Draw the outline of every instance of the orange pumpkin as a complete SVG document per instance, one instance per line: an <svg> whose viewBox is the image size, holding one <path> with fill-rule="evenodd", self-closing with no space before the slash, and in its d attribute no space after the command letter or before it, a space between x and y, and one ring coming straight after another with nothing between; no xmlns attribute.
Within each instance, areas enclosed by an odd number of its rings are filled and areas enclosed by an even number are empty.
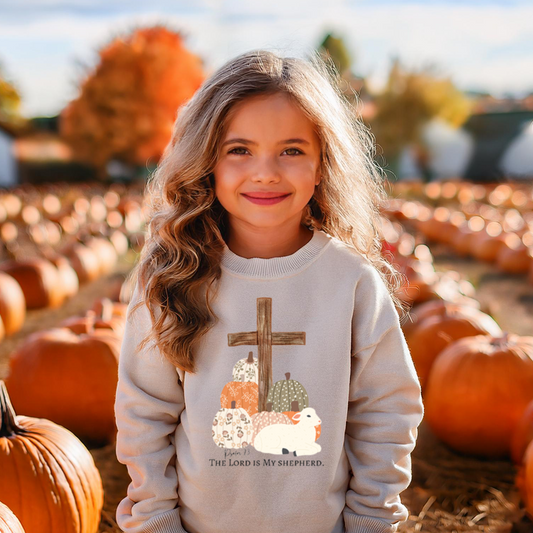
<svg viewBox="0 0 533 533"><path fill-rule="evenodd" d="M90 333L77 335L67 328L55 328L31 334L9 359L9 373L6 383L16 409L31 416L46 418L64 426L85 441L96 444L106 443L115 436L114 400L118 376L118 362L121 342L121 338L106 329L96 329Z"/></svg>
<svg viewBox="0 0 533 533"><path fill-rule="evenodd" d="M100 263L98 257L95 252L86 246L78 242L75 242L63 248L61 252L69 259L78 277L80 284L83 283L92 281L98 278L100 274Z"/></svg>
<svg viewBox="0 0 533 533"><path fill-rule="evenodd" d="M519 490L520 495L525 507L526 515L533 520L533 442L530 442L524 454L523 461L517 471L515 478L515 484Z"/></svg>
<svg viewBox="0 0 533 533"><path fill-rule="evenodd" d="M454 449L463 452L488 457L501 457L509 455L512 435L527 406L533 399L533 337L522 337L508 332L500 336L481 335L464 338L450 344L437 358L430 373L425 392L425 419L437 437Z"/></svg>
<svg viewBox="0 0 533 533"><path fill-rule="evenodd" d="M77 316L67 318L60 323L58 327L66 327L78 335L84 333L86 334L91 333L96 329L107 329L113 331L117 336L122 337L125 326L125 316L115 313L115 308L119 314L123 312L123 307L128 307L118 302L116 308L113 302L106 298L102 298L95 304L94 308L99 309L99 314L92 309L86 312L86 315L82 317Z"/></svg>
<svg viewBox="0 0 533 533"><path fill-rule="evenodd" d="M4 382L0 380L0 473L0 500L6 504L17 517L25 530L32 533L97 533L103 504L103 489L101 477L90 452L70 431L46 419L15 415Z"/></svg>
<svg viewBox="0 0 533 533"><path fill-rule="evenodd" d="M403 332L406 337L412 334L421 323L427 318L434 316L444 316L447 312L447 306L451 305L451 302L445 300L437 299L421 303L413 307L409 312L409 316L402 325ZM478 301L472 298L467 298L462 303L479 309L480 305Z"/></svg>
<svg viewBox="0 0 533 533"><path fill-rule="evenodd" d="M0 265L0 269L15 278L19 284L24 294L27 309L37 309L46 307L55 308L61 306L65 298L64 292L61 286L61 280L57 268L47 259L37 257L20 260L10 260Z"/></svg>
<svg viewBox="0 0 533 533"><path fill-rule="evenodd" d="M493 318L472 306L466 306L445 302L442 314L430 316L420 322L417 328L405 338L406 340L423 390L434 362L442 351L451 343L460 338L484 334L498 336L503 333Z"/></svg>
<svg viewBox="0 0 533 533"><path fill-rule="evenodd" d="M478 260L489 262L495 262L498 255L502 247L505 246L505 236L501 229L501 225L496 222L489 222L483 230L474 234L471 239L471 254Z"/></svg>
<svg viewBox="0 0 533 533"><path fill-rule="evenodd" d="M57 253L47 252L46 251L45 256L49 261L55 265L59 272L60 286L65 294L65 298L69 298L77 294L79 290L79 280L76 272L66 257Z"/></svg>
<svg viewBox="0 0 533 533"><path fill-rule="evenodd" d="M12 511L4 504L0 502L0 532L5 533L25 533L21 523Z"/></svg>
<svg viewBox="0 0 533 533"><path fill-rule="evenodd" d="M434 269L433 265L429 261L412 260L399 270L407 276L407 283L402 286L398 292L398 295L401 300L408 303L423 302L428 300L434 297L434 292L431 286L438 280L438 276Z"/></svg>
<svg viewBox="0 0 533 533"><path fill-rule="evenodd" d="M291 402L292 411L286 411L282 413L287 416L291 421L294 425L295 424L299 423L299 420L294 420L293 417L296 413L299 413L298 406L299 406L298 401L295 401ZM320 424L317 426L315 426L316 434L315 441L318 439L321 433L321 426Z"/></svg>
<svg viewBox="0 0 533 533"><path fill-rule="evenodd" d="M118 260L117 252L114 246L108 239L101 237L89 237L84 244L95 253L99 260L100 276L108 274L113 270Z"/></svg>
<svg viewBox="0 0 533 533"><path fill-rule="evenodd" d="M228 409L232 408L232 402L235 401L235 409L241 408L245 410L250 417L254 414L258 412L258 400L259 392L258 385L254 382L247 382L243 381L239 382L235 381L231 381L225 385L222 391L220 399L221 408Z"/></svg>
<svg viewBox="0 0 533 533"><path fill-rule="evenodd" d="M2 320L6 336L10 335L20 330L24 322L26 315L26 303L24 294L18 282L12 276L0 271L0 317Z"/></svg>
<svg viewBox="0 0 533 533"><path fill-rule="evenodd" d="M519 236L514 233L509 233L505 236L504 243L500 249L496 258L496 265L502 272L521 274L526 273L529 271L532 260L527 246L522 241Z"/></svg>
<svg viewBox="0 0 533 533"><path fill-rule="evenodd" d="M518 465L522 462L526 448L533 439L533 401L528 404L513 433L511 441L511 457L514 463Z"/></svg>

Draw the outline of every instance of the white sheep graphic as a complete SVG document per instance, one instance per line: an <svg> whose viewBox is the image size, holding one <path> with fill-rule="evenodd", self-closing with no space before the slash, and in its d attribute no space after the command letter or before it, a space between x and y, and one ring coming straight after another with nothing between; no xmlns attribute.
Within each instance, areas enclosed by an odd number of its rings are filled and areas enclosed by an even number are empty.
<svg viewBox="0 0 533 533"><path fill-rule="evenodd" d="M274 424L265 427L255 436L254 443L254 448L259 451L264 453L279 454L286 454L294 452L294 456L313 455L321 451L321 446L315 442L316 431L315 426L321 424L321 420L316 413L315 409L308 407L292 416L292 419L300 421L296 425Z"/></svg>

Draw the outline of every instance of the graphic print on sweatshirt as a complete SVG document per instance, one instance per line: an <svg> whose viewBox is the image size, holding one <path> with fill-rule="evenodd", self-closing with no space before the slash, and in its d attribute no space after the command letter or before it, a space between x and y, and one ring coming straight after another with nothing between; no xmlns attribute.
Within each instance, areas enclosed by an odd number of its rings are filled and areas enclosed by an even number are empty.
<svg viewBox="0 0 533 533"><path fill-rule="evenodd" d="M309 403L307 391L299 381L292 379L289 372L285 373L285 378L272 385L272 349L277 345L305 345L305 332L272 332L272 298L257 298L257 330L250 332L228 333L228 343L229 347L236 346L254 345L258 347L258 359L251 350L247 358L239 359L233 366L232 379L223 388L220 399L220 409L216 414L212 422L212 436L217 447L237 450L250 446L263 453L280 455L291 454L295 456L314 455L321 451L321 447L316 441L321 433L321 420L315 410Z"/></svg>

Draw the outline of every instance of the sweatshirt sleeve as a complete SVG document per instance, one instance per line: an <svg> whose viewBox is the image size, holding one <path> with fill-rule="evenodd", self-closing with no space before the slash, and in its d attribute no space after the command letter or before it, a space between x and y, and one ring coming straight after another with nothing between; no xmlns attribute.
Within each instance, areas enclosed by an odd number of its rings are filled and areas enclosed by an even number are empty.
<svg viewBox="0 0 533 533"><path fill-rule="evenodd" d="M419 381L399 321L399 317L385 284L373 266L366 262L355 290L352 342L352 357L349 399L345 441L345 448L352 471L343 514L347 533L388 533L397 531L399 522L407 520L409 511L401 502L399 494L411 483L411 453L415 446L419 428L424 412Z"/></svg>
<svg viewBox="0 0 533 533"><path fill-rule="evenodd" d="M126 496L118 505L116 512L117 524L124 533L186 533L181 524L177 493L178 483L176 467L174 436L180 414L184 408L184 395L176 368L159 351L152 342L147 343L144 348L136 353L137 344L148 334L151 323L149 311L144 304L130 315L131 308L138 299L139 292L137 284L128 307L126 325L120 353L118 379L115 403L115 414L117 429L116 454L118 461L126 466L131 479Z"/></svg>

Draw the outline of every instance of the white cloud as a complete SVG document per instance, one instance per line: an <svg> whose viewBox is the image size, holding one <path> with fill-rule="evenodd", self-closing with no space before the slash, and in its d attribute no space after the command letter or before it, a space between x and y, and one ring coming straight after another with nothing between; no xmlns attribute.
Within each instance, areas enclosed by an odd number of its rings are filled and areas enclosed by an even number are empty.
<svg viewBox="0 0 533 533"><path fill-rule="evenodd" d="M167 22L186 33L188 47L203 57L208 67L214 69L230 58L246 50L262 47L279 50L282 54L302 55L316 45L326 32L333 30L344 36L356 60L354 67L357 73L368 75L375 85L382 84L386 77L392 55L399 55L407 65L418 66L433 61L462 88L485 88L496 92L533 90L533 5L525 3L513 6L404 3L354 2L350 5L347 0L270 0L266 2L243 0L204 0L195 4L206 11L176 13L170 6L181 5L166 0L152 1L153 13L89 16L57 15L26 22L9 21L0 15L0 60L23 88L26 113L56 113L73 92L69 82L75 77L74 59L78 58L88 65L96 60L95 51L118 32L125 31L135 25ZM136 0L115 2L98 0L89 5L100 7L108 4L112 7L137 8L142 4ZM63 50L52 56L46 56L47 44ZM19 49L25 47L35 49L32 60ZM65 3L77 7L89 6L88 0ZM66 4L56 0L46 0L50 6L59 7ZM37 0L21 0L26 7L38 4ZM47 69L34 69L36 62L47 64Z"/></svg>

